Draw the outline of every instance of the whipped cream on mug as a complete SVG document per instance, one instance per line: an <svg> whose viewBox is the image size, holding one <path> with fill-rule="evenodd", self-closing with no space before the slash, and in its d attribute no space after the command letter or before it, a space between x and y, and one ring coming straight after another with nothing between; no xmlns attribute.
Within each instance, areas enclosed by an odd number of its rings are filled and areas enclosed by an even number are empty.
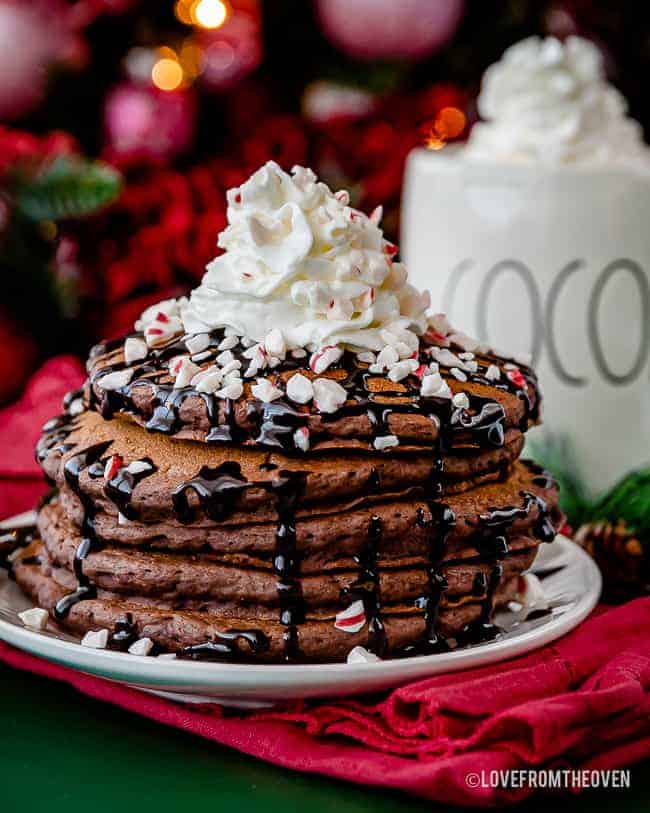
<svg viewBox="0 0 650 813"><path fill-rule="evenodd" d="M378 224L382 209L378 209L369 217L350 206L347 191L334 193L309 169L295 166L290 174L271 161L254 173L242 186L228 191L227 228L219 235L218 244L225 252L209 263L201 284L180 309L185 331L196 334L222 327L260 343L274 329L280 329L288 347L315 349L328 345L346 345L353 349L381 350L386 344L381 331L411 331L421 335L427 328L428 291L421 293L408 283L405 266L393 260L397 248L385 240Z"/></svg>
<svg viewBox="0 0 650 813"><path fill-rule="evenodd" d="M529 37L507 49L502 58L485 72L478 101L479 112L484 121L475 124L465 151L465 156L481 159L547 163L626 164L645 169L650 168L650 152L644 143L640 124L627 116L627 104L623 96L605 78L602 56L597 47L587 40L572 35L563 43L554 38Z"/></svg>

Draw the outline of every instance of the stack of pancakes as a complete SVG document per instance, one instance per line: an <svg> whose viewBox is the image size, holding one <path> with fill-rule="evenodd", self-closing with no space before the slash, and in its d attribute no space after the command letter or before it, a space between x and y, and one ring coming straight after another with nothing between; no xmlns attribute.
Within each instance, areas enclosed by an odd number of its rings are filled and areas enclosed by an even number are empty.
<svg viewBox="0 0 650 813"><path fill-rule="evenodd" d="M34 541L12 558L14 578L39 606L48 609L54 622L78 633L105 628L111 631L109 646L122 649L137 638L150 638L158 651L188 658L275 661L343 661L357 645L382 658L433 652L494 636L493 609L517 596L519 576L532 564L540 541L551 542L560 519L556 485L547 473L519 460L526 429L538 420L539 396L533 371L487 352L463 353L473 359L472 372L461 375L441 363L439 372L453 394L465 393L466 399L421 396L417 372L400 381L373 372L349 350L318 377L337 381L346 391L347 401L333 413L322 413L313 402L299 406L284 396L267 403L255 398L247 381L239 399L219 399L191 386L175 387L168 365L188 337L177 338L140 360L126 363L123 341L101 345L91 353L86 389L67 398L65 414L45 425L37 456L56 491L40 511ZM307 358L288 357L266 376L284 391L293 374L316 378ZM122 386L102 388L103 377L130 369ZM418 356L422 363L429 361L432 348L423 337ZM216 329L209 337L214 356L225 333ZM297 449L296 430L310 440ZM462 351L452 343L448 355ZM375 442L390 436L390 446Z"/></svg>

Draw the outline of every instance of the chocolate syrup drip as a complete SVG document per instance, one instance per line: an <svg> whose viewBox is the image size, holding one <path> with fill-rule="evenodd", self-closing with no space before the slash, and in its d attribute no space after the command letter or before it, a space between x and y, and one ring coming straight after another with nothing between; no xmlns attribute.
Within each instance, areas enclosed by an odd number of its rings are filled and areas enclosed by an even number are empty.
<svg viewBox="0 0 650 813"><path fill-rule="evenodd" d="M451 437L468 435L471 439L472 444L484 447L503 447L505 439L505 412L502 406L498 402L475 395L469 396L471 411L459 407L453 411L451 417ZM452 439L452 447L456 444Z"/></svg>
<svg viewBox="0 0 650 813"><path fill-rule="evenodd" d="M189 388L174 389L171 385L156 385L154 391L152 416L145 425L146 430L153 433L176 434L182 427L182 422L180 416L180 407L187 396L193 391Z"/></svg>
<svg viewBox="0 0 650 813"><path fill-rule="evenodd" d="M296 428L305 426L308 421L308 415L294 408L284 398L268 403L257 401L250 401L247 405L247 413L249 418L254 418L258 429L258 435L255 439L256 443L262 446L278 448L289 452L296 449L293 437Z"/></svg>
<svg viewBox="0 0 650 813"><path fill-rule="evenodd" d="M491 566L489 577L481 576L481 593L484 597L480 616L463 630L458 637L460 643L475 643L493 638L500 633L500 629L490 621L494 603L494 598L503 574L502 560L509 552L506 536L508 529L518 520L526 519L534 507L538 510L533 527L533 533L541 542L549 542L553 540L555 532L546 503L542 498L529 492L521 492L524 505L493 509L479 516L478 527L472 538L472 542L477 548L482 559L488 561ZM478 589L479 585L475 582L474 588Z"/></svg>
<svg viewBox="0 0 650 813"><path fill-rule="evenodd" d="M138 638L138 634L137 629L133 622L133 618L131 613L126 613L124 618L116 620L114 630L109 637L107 647L113 651L127 652L129 648Z"/></svg>
<svg viewBox="0 0 650 813"><path fill-rule="evenodd" d="M157 468L150 458L143 458L140 462L148 464L149 468L140 472L129 471L127 465L120 468L114 477L105 484L104 493L117 507L119 512L129 520L134 520L138 519L138 513L131 503L134 490L138 483L155 472ZM93 475L89 469L89 476Z"/></svg>
<svg viewBox="0 0 650 813"><path fill-rule="evenodd" d="M295 661L300 659L300 651L298 625L304 622L305 614L305 607L299 579L301 560L297 545L295 523L295 509L297 501L303 493L306 481L306 473L284 470L280 470L278 479L270 485L276 496L278 520L273 566L277 579L276 585L280 606L280 623L286 628L283 636L285 661Z"/></svg>
<svg viewBox="0 0 650 813"><path fill-rule="evenodd" d="M267 637L261 630L251 629L230 629L216 635L212 640L196 645L185 647L176 653L176 658L203 661L216 661L240 659L245 660L251 655L257 655L269 650L269 642Z"/></svg>
<svg viewBox="0 0 650 813"><path fill-rule="evenodd" d="M379 555L379 548L383 534L382 522L379 516L373 515L370 520L366 542L358 555L354 557L358 567L357 580L341 591L341 600L349 605L355 601L362 600L368 628L368 637L366 647L369 651L381 657L385 654L387 647L387 640L381 610L380 582L378 565Z"/></svg>
<svg viewBox="0 0 650 813"><path fill-rule="evenodd" d="M81 502L83 509L83 518L81 526L82 539L75 553L73 567L79 586L75 591L63 597L55 606L54 613L57 620L63 620L74 605L80 601L96 597L96 590L84 574L83 569L83 562L92 549L98 544L94 526L95 510L93 500L83 492L79 484L81 472L100 459L112 442L108 441L93 446L69 458L64 465L64 475L67 484Z"/></svg>
<svg viewBox="0 0 650 813"><path fill-rule="evenodd" d="M447 581L441 570L446 550L447 539L456 522L455 514L447 505L437 502L431 502L428 506L430 512L428 550L428 593L424 598L415 603L424 610L425 620L425 634L423 638L416 646L417 654L430 654L448 649L447 641L436 629L438 618L440 602L447 587Z"/></svg>
<svg viewBox="0 0 650 813"><path fill-rule="evenodd" d="M186 524L195 520L196 512L190 501L189 496L192 492L197 497L201 508L210 519L217 521L223 520L230 516L237 507L240 495L251 486L242 475L240 465L235 462L228 461L215 468L205 466L201 468L198 476L178 486L172 494L172 503L175 514L179 521Z"/></svg>

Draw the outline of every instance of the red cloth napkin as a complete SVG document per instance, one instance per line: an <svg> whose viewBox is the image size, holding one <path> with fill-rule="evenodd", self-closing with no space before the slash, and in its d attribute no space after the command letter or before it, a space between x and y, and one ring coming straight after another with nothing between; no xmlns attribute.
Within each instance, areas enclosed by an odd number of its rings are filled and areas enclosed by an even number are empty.
<svg viewBox="0 0 650 813"><path fill-rule="evenodd" d="M259 713L233 713L214 705L186 706L54 665L0 643L0 659L9 665L68 683L85 694L166 724L191 732L284 767L323 774L363 784L399 789L441 802L478 806L515 802L533 792L531 788L484 787L480 776L489 777L490 771L563 767L609 769L625 766L650 755L650 599L640 599L615 609L602 608L562 640L526 656L493 666L418 681L381 696L359 700L299 703L281 710ZM14 422L0 422L0 439L19 425L24 435L34 436L28 416L14 415ZM44 386L52 370L59 380L62 361L51 361L29 387ZM15 470L20 472L25 461L15 460ZM39 410L38 425L46 417Z"/></svg>
<svg viewBox="0 0 650 813"><path fill-rule="evenodd" d="M42 425L50 418L60 413L63 396L69 391L80 386L84 377L83 368L79 360L72 356L60 356L47 361L30 380L21 398L13 404L0 410L0 447L5 451L0 458L0 519L33 508L37 500L45 492L46 487L41 470L34 458L34 450Z"/></svg>

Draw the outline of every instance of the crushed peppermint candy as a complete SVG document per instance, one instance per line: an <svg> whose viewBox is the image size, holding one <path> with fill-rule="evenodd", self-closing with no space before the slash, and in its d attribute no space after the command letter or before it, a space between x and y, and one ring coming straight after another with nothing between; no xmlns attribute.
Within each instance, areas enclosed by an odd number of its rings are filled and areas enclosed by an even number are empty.
<svg viewBox="0 0 650 813"><path fill-rule="evenodd" d="M420 392L423 397L452 398L452 393L447 383L438 372L429 375L425 375L422 379Z"/></svg>
<svg viewBox="0 0 650 813"><path fill-rule="evenodd" d="M133 376L133 371L131 368L107 373L98 378L96 383L99 388L106 391L112 391L120 389L129 384Z"/></svg>
<svg viewBox="0 0 650 813"><path fill-rule="evenodd" d="M305 404L312 400L314 393L314 389L311 380L299 372L291 377L287 383L286 391L289 398L296 403Z"/></svg>
<svg viewBox="0 0 650 813"><path fill-rule="evenodd" d="M228 383L216 392L217 397L224 399L237 400L243 395L243 382L239 379Z"/></svg>
<svg viewBox="0 0 650 813"><path fill-rule="evenodd" d="M189 359L188 355L177 360L170 368L171 372L175 375L174 388L183 388L189 386L191 382L197 374L201 372L201 368Z"/></svg>
<svg viewBox="0 0 650 813"><path fill-rule="evenodd" d="M191 336L185 340L185 345L190 354L197 354L207 350L210 345L210 335L206 333L196 334Z"/></svg>
<svg viewBox="0 0 650 813"><path fill-rule="evenodd" d="M293 435L294 443L296 448L306 453L310 448L310 435L309 430L305 427L301 427L296 429Z"/></svg>
<svg viewBox="0 0 650 813"><path fill-rule="evenodd" d="M251 387L251 391L254 397L266 403L269 403L283 396L284 393L268 379L264 378L258 378L256 384Z"/></svg>
<svg viewBox="0 0 650 813"><path fill-rule="evenodd" d="M114 454L109 457L104 468L104 478L108 481L112 480L123 466L123 458L118 454Z"/></svg>
<svg viewBox="0 0 650 813"><path fill-rule="evenodd" d="M336 615L334 625L336 629L349 633L356 633L360 631L366 623L366 616L363 601L358 600L353 602L344 610Z"/></svg>
<svg viewBox="0 0 650 813"><path fill-rule="evenodd" d="M108 643L109 633L108 629L103 629L95 631L88 631L81 640L81 645L87 647L97 649L105 649Z"/></svg>
<svg viewBox="0 0 650 813"><path fill-rule="evenodd" d="M36 607L18 613L18 616L21 621L26 627L41 631L45 629L47 625L49 617L48 611L42 608Z"/></svg>
<svg viewBox="0 0 650 813"><path fill-rule="evenodd" d="M213 366L197 374L192 380L191 384L197 391L209 394L216 392L220 387L222 383L222 373L217 367Z"/></svg>
<svg viewBox="0 0 650 813"><path fill-rule="evenodd" d="M347 654L347 664L365 664L369 663L380 662L382 659L375 654L370 652L362 646L356 646Z"/></svg>
<svg viewBox="0 0 650 813"><path fill-rule="evenodd" d="M219 344L217 349L220 351L232 350L234 348L239 344L239 338L235 335L226 335Z"/></svg>
<svg viewBox="0 0 650 813"><path fill-rule="evenodd" d="M191 360L196 363L202 362L208 359L212 356L212 350L206 350L199 353L195 354L191 356Z"/></svg>
<svg viewBox="0 0 650 813"><path fill-rule="evenodd" d="M383 451L386 449L394 447L399 445L399 440L397 436L392 434L390 435L380 436L376 437L373 441L373 447L379 451Z"/></svg>
<svg viewBox="0 0 650 813"><path fill-rule="evenodd" d="M141 474L145 472L154 470L153 464L146 460L136 460L127 465L126 470L128 473L135 475Z"/></svg>
<svg viewBox="0 0 650 813"><path fill-rule="evenodd" d="M469 399L466 393L460 392L454 395L452 399L452 403L458 408L464 409L468 409L470 405Z"/></svg>
<svg viewBox="0 0 650 813"><path fill-rule="evenodd" d="M154 643L150 638L146 637L137 640L129 646L128 651L130 655L145 656L149 655L153 648Z"/></svg>
<svg viewBox="0 0 650 813"><path fill-rule="evenodd" d="M296 359L304 358L308 355L306 350L303 348L296 348L292 350L291 351L291 356Z"/></svg>
<svg viewBox="0 0 650 813"><path fill-rule="evenodd" d="M137 337L129 337L125 340L124 347L124 354L125 362L129 365L146 358L148 354L148 348L146 342Z"/></svg>
<svg viewBox="0 0 650 813"><path fill-rule="evenodd" d="M409 375L413 373L418 369L419 365L418 361L414 359L406 359L397 362L390 370L388 374L389 379L394 382L398 382L405 378Z"/></svg>
<svg viewBox="0 0 650 813"><path fill-rule="evenodd" d="M330 413L334 412L342 406L347 399L347 395L346 391L341 385L334 381L327 379L317 379L313 381L314 401L316 406L320 412L326 413Z"/></svg>
<svg viewBox="0 0 650 813"><path fill-rule="evenodd" d="M527 384L526 380L523 375L519 369L515 367L514 369L508 369L506 372L506 377L516 386L522 389L526 389Z"/></svg>
<svg viewBox="0 0 650 813"><path fill-rule="evenodd" d="M266 336L264 342L264 346L268 354L279 359L284 359L286 354L286 344L282 332L278 329L272 329Z"/></svg>
<svg viewBox="0 0 650 813"><path fill-rule="evenodd" d="M333 364L337 363L343 355L343 350L341 347L330 345L321 348L312 355L309 362L310 369L317 375L321 374Z"/></svg>
<svg viewBox="0 0 650 813"><path fill-rule="evenodd" d="M458 380L462 382L467 382L467 375L463 371L456 367L452 367L450 370L451 374Z"/></svg>
<svg viewBox="0 0 650 813"><path fill-rule="evenodd" d="M492 381L496 381L500 380L501 374L500 370L498 366L494 364L490 364L487 369L485 376L487 380Z"/></svg>

